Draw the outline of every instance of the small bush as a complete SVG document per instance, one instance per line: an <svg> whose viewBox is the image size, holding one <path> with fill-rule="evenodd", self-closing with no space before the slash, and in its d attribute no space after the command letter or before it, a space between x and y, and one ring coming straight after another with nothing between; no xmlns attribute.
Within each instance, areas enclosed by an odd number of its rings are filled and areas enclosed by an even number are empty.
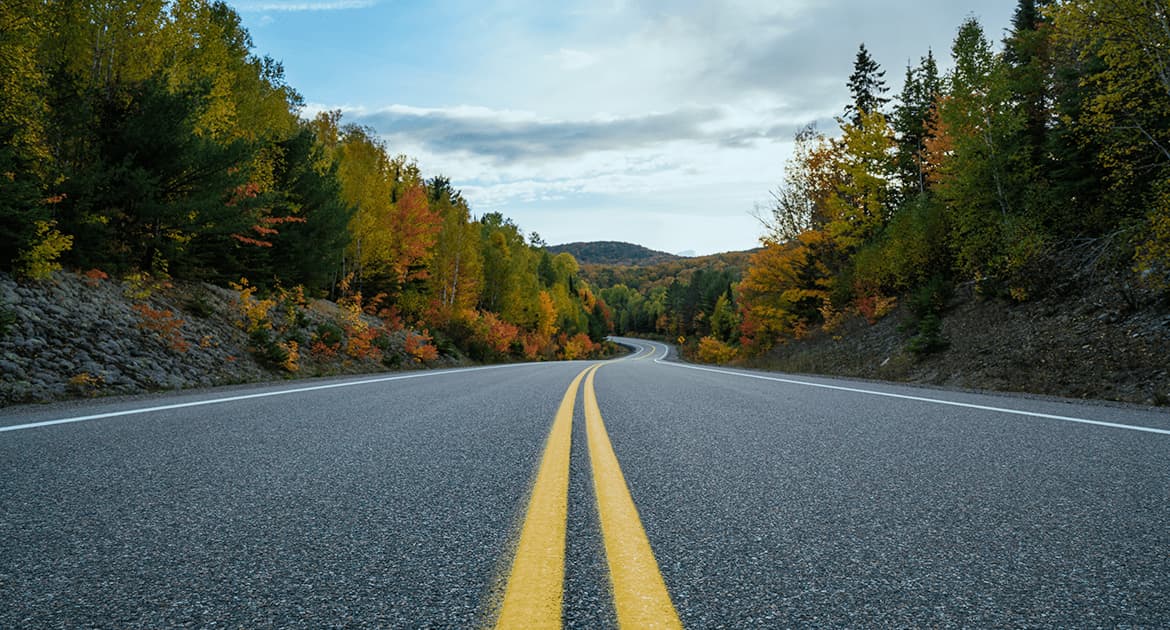
<svg viewBox="0 0 1170 630"><path fill-rule="evenodd" d="M939 351L949 347L949 340L942 334L941 315L953 295L953 285L943 277L936 275L923 285L911 293L906 301L911 317L901 329L905 332L916 332L908 342L907 349L917 355L921 355Z"/></svg>
<svg viewBox="0 0 1170 630"><path fill-rule="evenodd" d="M952 284L943 277L936 275L911 293L906 303L911 313L919 320L929 315L940 315L953 296L954 289Z"/></svg>
<svg viewBox="0 0 1170 630"><path fill-rule="evenodd" d="M430 343L431 339L426 333L418 334L408 331L406 336L405 347L406 352L414 358L417 363L435 360L438 356L438 349Z"/></svg>
<svg viewBox="0 0 1170 630"><path fill-rule="evenodd" d="M299 371L299 352L300 344L295 340L279 341L268 328L258 328L253 330L249 336L252 343L252 351L263 364L273 368L279 368L291 373Z"/></svg>
<svg viewBox="0 0 1170 630"><path fill-rule="evenodd" d="M53 273L62 268L58 260L62 254L70 250L73 244L73 236L65 235L56 229L56 221L36 221L35 226L35 235L28 248L19 253L17 260L18 271L27 278L38 281L48 279Z"/></svg>
<svg viewBox="0 0 1170 630"><path fill-rule="evenodd" d="M909 340L907 348L913 353L920 355L939 351L949 347L949 342L942 333L941 320L938 315L931 313L921 319L918 325L918 333Z"/></svg>
<svg viewBox="0 0 1170 630"><path fill-rule="evenodd" d="M328 347L340 346L344 338L344 332L342 328L333 322L325 322L317 326L315 333L317 341Z"/></svg>
<svg viewBox="0 0 1170 630"><path fill-rule="evenodd" d="M85 396L94 396L105 383L103 375L96 375L85 372L81 372L68 379L68 389L72 392Z"/></svg>
<svg viewBox="0 0 1170 630"><path fill-rule="evenodd" d="M190 345L183 336L181 330L185 321L175 316L172 310L157 310L144 303L136 303L132 307L139 317L139 326L141 330L153 332L173 351L185 354L190 349Z"/></svg>
<svg viewBox="0 0 1170 630"><path fill-rule="evenodd" d="M100 269L92 268L82 274L83 280L89 287L94 288L98 287L102 281L108 280L109 275Z"/></svg>
<svg viewBox="0 0 1170 630"><path fill-rule="evenodd" d="M185 304L186 311L202 319L206 319L214 315L214 308L211 303L209 293L201 287L194 290Z"/></svg>
<svg viewBox="0 0 1170 630"><path fill-rule="evenodd" d="M697 356L699 360L705 363L725 364L734 359L737 354L737 350L733 347L711 336L707 336L702 338L699 342Z"/></svg>

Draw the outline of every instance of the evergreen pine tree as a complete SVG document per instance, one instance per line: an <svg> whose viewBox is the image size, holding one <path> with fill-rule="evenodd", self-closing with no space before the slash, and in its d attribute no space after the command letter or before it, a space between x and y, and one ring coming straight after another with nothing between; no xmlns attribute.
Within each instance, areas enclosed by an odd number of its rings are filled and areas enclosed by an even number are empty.
<svg viewBox="0 0 1170 630"><path fill-rule="evenodd" d="M850 76L847 84L852 96L852 103L846 106L845 115L853 125L860 125L862 113L880 112L885 104L889 102L889 98L883 96L889 89L884 80L885 72L870 55L863 42L859 48L854 65L854 71Z"/></svg>
<svg viewBox="0 0 1170 630"><path fill-rule="evenodd" d="M917 67L908 65L903 89L891 119L891 123L897 135L899 148L896 166L903 197L925 192L927 183L921 160L921 154L928 136L927 123L934 109L942 87L937 65L931 50L921 60Z"/></svg>

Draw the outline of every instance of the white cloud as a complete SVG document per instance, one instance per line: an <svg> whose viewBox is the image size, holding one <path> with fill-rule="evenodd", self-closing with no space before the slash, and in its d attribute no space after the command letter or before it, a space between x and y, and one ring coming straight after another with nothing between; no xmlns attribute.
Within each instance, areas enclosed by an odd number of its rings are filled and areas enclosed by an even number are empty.
<svg viewBox="0 0 1170 630"><path fill-rule="evenodd" d="M892 97L898 89L904 66L932 49L944 67L951 38L970 8L954 3L908 0L871 3L849 0L731 0L691 3L663 0L565 0L571 6L534 0L513 0L507 6L468 10L465 21L443 27L461 35L449 41L441 67L416 69L380 102L371 98L362 106L343 107L347 121L371 126L386 139L391 151L416 156L425 173L448 175L480 212L500 210L553 242L607 237L605 230L626 225L648 237L624 238L669 251L753 246L759 229L748 213L782 178L794 131L813 121L829 132L849 96L845 85L859 43L863 41L886 71ZM980 10L1001 21L985 25L990 38L997 39L1015 0L989 0ZM408 49L387 59L413 58ZM328 108L309 105L306 115ZM384 105L401 98L410 104Z"/></svg>
<svg viewBox="0 0 1170 630"><path fill-rule="evenodd" d="M599 59L597 55L587 52L575 49L561 48L554 57L562 69L568 71L573 71L585 69L597 63Z"/></svg>

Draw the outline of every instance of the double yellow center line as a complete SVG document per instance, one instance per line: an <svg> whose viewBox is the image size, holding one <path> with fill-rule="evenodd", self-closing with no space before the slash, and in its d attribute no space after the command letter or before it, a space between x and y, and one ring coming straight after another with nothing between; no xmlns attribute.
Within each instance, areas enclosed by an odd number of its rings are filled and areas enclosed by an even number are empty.
<svg viewBox="0 0 1170 630"><path fill-rule="evenodd" d="M561 628L562 617L565 543L572 423L577 393L584 378L584 407L588 445L599 518L607 558L617 620L621 628L683 628L673 606L605 428L594 389L594 375L602 364L596 364L577 374L564 395L547 442L525 518L496 627L501 629L522 628Z"/></svg>

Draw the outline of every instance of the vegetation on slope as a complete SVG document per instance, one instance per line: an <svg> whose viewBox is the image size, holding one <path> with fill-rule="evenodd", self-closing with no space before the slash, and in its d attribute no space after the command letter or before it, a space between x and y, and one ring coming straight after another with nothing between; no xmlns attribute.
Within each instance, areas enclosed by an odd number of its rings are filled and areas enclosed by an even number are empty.
<svg viewBox="0 0 1170 630"><path fill-rule="evenodd" d="M392 329L427 331L476 358L581 356L599 352L609 324L607 311L581 277L572 255L547 253L500 213L473 219L469 204L444 176L425 176L409 157L392 155L371 130L344 123L339 112L325 112L308 121L301 117L302 98L285 80L280 62L253 54L251 39L233 8L222 2L202 0L84 3L17 0L0 5L0 245L0 268L28 281L44 280L63 267L133 282L202 281L250 286L261 302L290 291L354 302L358 310L375 313Z"/></svg>

